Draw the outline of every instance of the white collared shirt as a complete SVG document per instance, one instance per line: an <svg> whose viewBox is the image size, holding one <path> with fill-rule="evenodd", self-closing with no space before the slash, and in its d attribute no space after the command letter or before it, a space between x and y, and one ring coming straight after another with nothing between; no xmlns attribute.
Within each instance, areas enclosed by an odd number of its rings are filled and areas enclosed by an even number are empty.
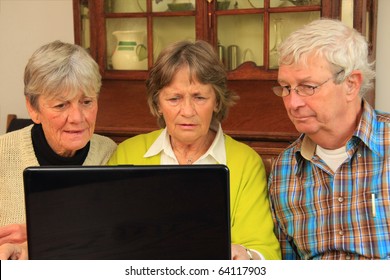
<svg viewBox="0 0 390 280"><path fill-rule="evenodd" d="M210 129L217 132L214 140L212 144L205 154L203 155L196 161L192 164L226 164L226 157L225 140L220 122L216 122L211 124ZM161 152L161 165L175 165L179 164L177 159L174 153L170 141L169 136L166 127L159 136L144 155L145 158L150 157L157 155ZM265 259L263 255L257 251L252 249L251 252L256 253L261 259Z"/></svg>
<svg viewBox="0 0 390 280"><path fill-rule="evenodd" d="M209 128L217 132L214 140L212 144L205 154L202 155L199 159L194 162L194 164L226 164L226 158L225 141L221 125L219 122L212 124ZM179 163L174 153L170 141L169 136L166 127L159 136L144 155L145 158L149 157L154 156L161 153L161 165L170 165L179 164Z"/></svg>

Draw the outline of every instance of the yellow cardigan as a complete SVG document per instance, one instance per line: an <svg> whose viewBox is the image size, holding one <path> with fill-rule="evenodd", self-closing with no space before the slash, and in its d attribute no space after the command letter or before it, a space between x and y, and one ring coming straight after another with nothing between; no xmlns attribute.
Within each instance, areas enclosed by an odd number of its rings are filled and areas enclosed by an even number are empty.
<svg viewBox="0 0 390 280"><path fill-rule="evenodd" d="M232 243L236 244L240 244L248 248L256 250L262 254L267 259L281 259L280 247L273 231L273 224L268 197L266 172L262 161L259 155L250 147L231 138L230 136L224 135L226 148L227 164L230 174L231 239ZM145 158L144 155L163 130L158 130L147 134L142 134L126 140L120 144L108 163L110 165L130 164L139 165L160 165L160 154L152 157Z"/></svg>

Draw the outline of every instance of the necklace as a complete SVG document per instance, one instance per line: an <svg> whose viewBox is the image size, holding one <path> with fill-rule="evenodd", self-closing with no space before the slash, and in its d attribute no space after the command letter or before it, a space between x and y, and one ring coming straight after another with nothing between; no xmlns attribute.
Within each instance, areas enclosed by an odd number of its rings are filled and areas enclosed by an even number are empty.
<svg viewBox="0 0 390 280"><path fill-rule="evenodd" d="M202 148L202 147L206 146L204 144L199 146L199 148L191 155L187 157L186 157L185 153L180 152L179 149L172 144L173 149L175 154L179 155L179 156L185 160L186 164L190 165L193 164L194 160L194 159L199 153Z"/></svg>
<svg viewBox="0 0 390 280"><path fill-rule="evenodd" d="M197 157L204 147L206 147L208 148L210 136L209 135L211 134L207 134L205 141L199 147L192 155L188 156L187 157L185 151L184 153L180 152L176 145L175 146L172 140L171 141L172 148L175 154L180 156L180 158L183 158L186 164L191 165L196 161Z"/></svg>

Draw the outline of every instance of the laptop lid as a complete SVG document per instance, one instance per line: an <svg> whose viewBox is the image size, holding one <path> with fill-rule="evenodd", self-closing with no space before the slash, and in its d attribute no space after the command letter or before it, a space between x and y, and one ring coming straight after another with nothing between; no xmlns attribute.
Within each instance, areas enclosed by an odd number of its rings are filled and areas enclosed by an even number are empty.
<svg viewBox="0 0 390 280"><path fill-rule="evenodd" d="M180 260L195 259L230 259L230 244L229 171L225 165L160 165L156 166L100 166L28 167L24 172L25 196L29 259L94 259L133 259L156 260L176 259Z"/></svg>

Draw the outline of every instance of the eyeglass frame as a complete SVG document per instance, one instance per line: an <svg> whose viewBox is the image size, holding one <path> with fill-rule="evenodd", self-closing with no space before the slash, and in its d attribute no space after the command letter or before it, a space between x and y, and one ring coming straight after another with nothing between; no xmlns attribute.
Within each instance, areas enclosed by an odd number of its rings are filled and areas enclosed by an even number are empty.
<svg viewBox="0 0 390 280"><path fill-rule="evenodd" d="M322 83L319 83L321 84L315 86L307 85L298 85L294 88L292 88L289 86L276 86L272 87L272 90L275 95L281 97L285 97L291 94L291 90L293 90L300 96L305 97L314 95L316 89L320 87L329 81L329 80L334 79L342 72L345 70L343 68L341 71L337 72L334 76L329 78ZM301 92L298 88L302 88L303 87L307 89L309 89L313 92L310 94L302 94L302 90ZM281 94L277 94L274 90L278 90L281 89ZM288 93L287 94L283 94L285 91L286 89Z"/></svg>

